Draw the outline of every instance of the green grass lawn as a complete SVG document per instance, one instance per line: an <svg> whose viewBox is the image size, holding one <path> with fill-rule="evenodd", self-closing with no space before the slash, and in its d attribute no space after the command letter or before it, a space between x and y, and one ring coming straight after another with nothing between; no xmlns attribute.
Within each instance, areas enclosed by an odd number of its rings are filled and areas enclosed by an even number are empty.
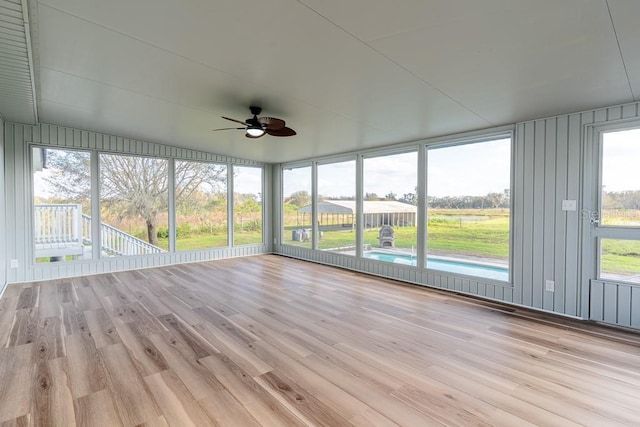
<svg viewBox="0 0 640 427"><path fill-rule="evenodd" d="M622 274L640 274L640 241L624 240L602 239L601 257L602 261L601 266L601 271L606 272Z"/></svg>
<svg viewBox="0 0 640 427"><path fill-rule="evenodd" d="M509 217L496 217L484 221L462 222L456 219L444 219L430 220L427 228L428 234L427 238L428 252L435 252L441 254L458 254L503 259L508 259L509 253Z"/></svg>
<svg viewBox="0 0 640 427"><path fill-rule="evenodd" d="M428 250L442 254L456 254L507 259L509 251L509 241L508 218L498 218L482 221L461 223L456 220L444 220L432 221L428 229ZM356 230L346 230L325 230L317 246L322 250L355 246ZM417 227L395 227L395 247L411 250L417 248ZM364 231L364 243L374 247L378 247L378 228ZM286 227L285 232L285 244L306 247L310 247L310 242L291 242L291 230L296 227Z"/></svg>
<svg viewBox="0 0 640 427"><path fill-rule="evenodd" d="M224 234L196 233L191 233L190 235L178 238L177 243L177 249L181 251L188 250L196 250L223 247L228 246L226 233ZM262 243L262 230L255 231L234 231L235 245L257 244ZM169 245L168 238L159 238L157 246L166 250L168 250Z"/></svg>

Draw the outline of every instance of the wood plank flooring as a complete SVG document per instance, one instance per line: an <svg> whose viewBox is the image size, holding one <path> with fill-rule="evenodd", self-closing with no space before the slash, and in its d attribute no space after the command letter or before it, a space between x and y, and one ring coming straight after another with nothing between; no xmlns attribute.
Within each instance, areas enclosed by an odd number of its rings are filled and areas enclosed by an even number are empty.
<svg viewBox="0 0 640 427"><path fill-rule="evenodd" d="M634 333L510 307L272 255L259 256L10 286L0 302L0 426L27 425L92 426L302 426L423 426L438 425L511 426L640 425L640 335Z"/></svg>

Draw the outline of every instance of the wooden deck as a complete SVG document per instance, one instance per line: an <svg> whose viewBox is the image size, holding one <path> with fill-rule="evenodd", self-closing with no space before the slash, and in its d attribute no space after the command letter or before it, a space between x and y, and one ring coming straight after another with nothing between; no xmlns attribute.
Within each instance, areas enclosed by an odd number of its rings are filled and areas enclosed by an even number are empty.
<svg viewBox="0 0 640 427"><path fill-rule="evenodd" d="M119 425L224 426L350 425L367 426L479 425L508 426L640 425L640 335L481 301L272 255L268 255L20 285L10 286L0 302L0 425L115 426Z"/></svg>

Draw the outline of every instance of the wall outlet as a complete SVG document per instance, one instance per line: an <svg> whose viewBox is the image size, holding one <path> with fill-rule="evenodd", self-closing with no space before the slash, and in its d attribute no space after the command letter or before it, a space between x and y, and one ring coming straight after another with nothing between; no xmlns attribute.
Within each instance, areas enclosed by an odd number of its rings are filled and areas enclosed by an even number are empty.
<svg viewBox="0 0 640 427"><path fill-rule="evenodd" d="M545 291L550 292L554 292L555 290L555 282L552 280L546 280L545 283Z"/></svg>
<svg viewBox="0 0 640 427"><path fill-rule="evenodd" d="M18 260L16 259L11 259L10 263L10 267L13 268L18 268L19 266Z"/></svg>

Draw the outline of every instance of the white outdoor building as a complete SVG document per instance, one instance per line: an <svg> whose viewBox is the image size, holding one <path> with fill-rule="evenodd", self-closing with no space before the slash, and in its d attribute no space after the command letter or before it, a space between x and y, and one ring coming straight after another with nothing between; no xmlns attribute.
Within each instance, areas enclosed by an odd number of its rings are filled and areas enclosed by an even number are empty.
<svg viewBox="0 0 640 427"><path fill-rule="evenodd" d="M417 207L413 205L396 201L363 201L363 226L366 228L378 228L384 225L390 225L396 227L412 227L416 225L416 219ZM318 222L320 226L330 227L334 226L347 227L353 227L355 223L356 202L352 200L322 200L317 203ZM298 214L302 216L300 224L307 224L312 212L312 205L307 205L298 209Z"/></svg>

